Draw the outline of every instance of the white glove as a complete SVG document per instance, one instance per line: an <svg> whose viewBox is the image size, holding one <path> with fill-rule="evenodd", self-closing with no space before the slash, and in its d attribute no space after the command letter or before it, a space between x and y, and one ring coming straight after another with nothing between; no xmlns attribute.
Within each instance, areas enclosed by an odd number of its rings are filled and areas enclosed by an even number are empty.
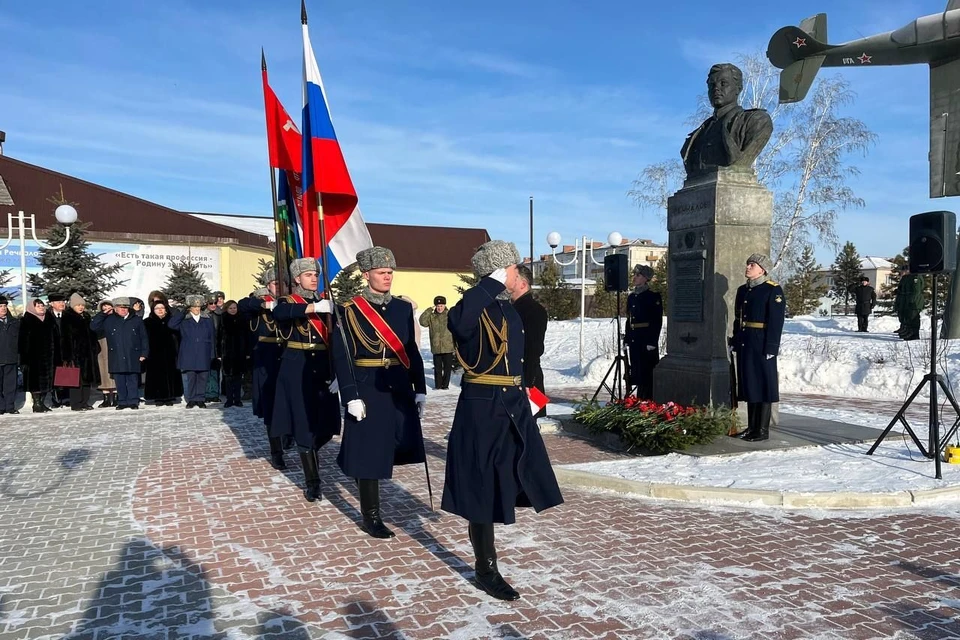
<svg viewBox="0 0 960 640"><path fill-rule="evenodd" d="M653 345L647 345L646 348L647 351L653 351L657 348Z"/></svg>
<svg viewBox="0 0 960 640"><path fill-rule="evenodd" d="M333 313L333 306L331 301L325 299L313 303L314 313Z"/></svg>
<svg viewBox="0 0 960 640"><path fill-rule="evenodd" d="M423 418L426 402L426 394L416 394L415 399L417 406L420 418Z"/></svg>
<svg viewBox="0 0 960 640"><path fill-rule="evenodd" d="M276 303L277 304L275 300L270 300L272 301L264 301L263 303L263 307L268 310L272 311L276 307Z"/></svg>
<svg viewBox="0 0 960 640"><path fill-rule="evenodd" d="M355 418L358 422L362 420L366 417L365 405L363 401L359 399L348 401L347 408L347 413Z"/></svg>
<svg viewBox="0 0 960 640"><path fill-rule="evenodd" d="M766 354L766 359L768 360L773 358L776 357L774 354Z"/></svg>
<svg viewBox="0 0 960 640"><path fill-rule="evenodd" d="M339 390L339 386L337 378L334 378L330 383L328 387L331 394L336 394Z"/></svg>
<svg viewBox="0 0 960 640"><path fill-rule="evenodd" d="M488 276L495 280L504 285L507 277L506 268L501 268L494 271Z"/></svg>

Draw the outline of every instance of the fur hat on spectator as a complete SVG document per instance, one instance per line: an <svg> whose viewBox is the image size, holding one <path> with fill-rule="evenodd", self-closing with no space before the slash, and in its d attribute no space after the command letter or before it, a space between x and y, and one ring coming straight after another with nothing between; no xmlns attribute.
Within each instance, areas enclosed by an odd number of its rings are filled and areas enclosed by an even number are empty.
<svg viewBox="0 0 960 640"><path fill-rule="evenodd" d="M1 295L0 296L0 305L7 305L9 304L8 300L5 296Z"/></svg>
<svg viewBox="0 0 960 640"><path fill-rule="evenodd" d="M72 307L79 305L86 306L86 302L80 294L75 292L70 296L69 301L69 306Z"/></svg>
<svg viewBox="0 0 960 640"><path fill-rule="evenodd" d="M217 303L217 294L215 293L210 293L205 295L205 303L208 305Z"/></svg>
<svg viewBox="0 0 960 640"><path fill-rule="evenodd" d="M769 274L772 264L769 256L764 254L754 253L749 256L746 261L747 263L754 262L763 269L765 273Z"/></svg>
<svg viewBox="0 0 960 640"><path fill-rule="evenodd" d="M290 275L292 279L306 272L314 271L319 274L320 268L318 261L314 258L307 257L293 260L290 264Z"/></svg>
<svg viewBox="0 0 960 640"><path fill-rule="evenodd" d="M396 269L397 265L394 254L390 249L377 246L362 250L356 254L356 258L360 272L367 272L376 269L385 268Z"/></svg>
<svg viewBox="0 0 960 640"><path fill-rule="evenodd" d="M112 304L115 307L125 307L129 308L131 305L130 297L122 296L113 299Z"/></svg>
<svg viewBox="0 0 960 640"><path fill-rule="evenodd" d="M53 302L59 302L66 301L66 297L61 294L53 293L48 296L48 302L52 303Z"/></svg>
<svg viewBox="0 0 960 640"><path fill-rule="evenodd" d="M446 304L446 298L443 296L436 296L434 299L434 305Z"/></svg>
<svg viewBox="0 0 960 640"><path fill-rule="evenodd" d="M505 268L520 263L521 259L518 250L513 243L500 240L492 240L480 246L471 261L474 272L477 277L484 277L501 268Z"/></svg>
<svg viewBox="0 0 960 640"><path fill-rule="evenodd" d="M654 273L653 269L647 265L638 264L634 267L633 272L633 276L641 275L647 278L648 282L653 277Z"/></svg>
<svg viewBox="0 0 960 640"><path fill-rule="evenodd" d="M204 307L204 296L194 294L186 296L186 305L188 308L199 307Z"/></svg>

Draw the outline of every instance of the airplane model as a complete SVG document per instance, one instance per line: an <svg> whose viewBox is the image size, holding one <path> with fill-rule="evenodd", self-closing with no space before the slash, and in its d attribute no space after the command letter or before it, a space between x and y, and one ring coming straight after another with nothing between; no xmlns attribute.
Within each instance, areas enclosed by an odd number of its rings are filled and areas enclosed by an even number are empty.
<svg viewBox="0 0 960 640"><path fill-rule="evenodd" d="M768 45L767 57L774 66L781 69L779 103L793 103L804 99L821 67L861 67L928 63L930 71L930 197L960 196L960 52L960 0L949 0L944 12L922 17L894 31L863 38L839 45L827 45L827 25L825 13L803 20L799 26L786 26L775 32Z"/></svg>

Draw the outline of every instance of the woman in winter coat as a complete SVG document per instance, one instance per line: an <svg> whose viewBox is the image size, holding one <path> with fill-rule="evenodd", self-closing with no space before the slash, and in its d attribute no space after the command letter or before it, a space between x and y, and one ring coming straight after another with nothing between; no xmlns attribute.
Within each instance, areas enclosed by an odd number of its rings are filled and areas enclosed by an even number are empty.
<svg viewBox="0 0 960 640"><path fill-rule="evenodd" d="M242 382L244 373L247 369L251 353L251 347L249 333L245 320L238 312L238 305L236 301L230 300L225 303L223 307L225 311L221 317L220 350L222 361L221 369L227 398L224 408L242 406Z"/></svg>
<svg viewBox="0 0 960 640"><path fill-rule="evenodd" d="M99 389L103 395L103 400L97 408L117 407L117 394L116 383L109 373L109 354L106 337L99 337L98 342L99 349L98 354L98 365L100 380ZM98 311L103 313L112 312L113 308L112 300L103 300L98 306Z"/></svg>
<svg viewBox="0 0 960 640"><path fill-rule="evenodd" d="M146 329L151 357L145 361L145 371L144 396L147 401L153 400L157 406L171 406L178 403L183 393L183 382L181 373L177 365L180 341L178 332L170 328L171 313L167 303L159 299L155 301L150 314L143 322Z"/></svg>
<svg viewBox="0 0 960 640"><path fill-rule="evenodd" d="M68 307L64 310L62 322L62 356L64 361L80 369L80 386L69 389L71 411L93 410L93 407L89 404L91 387L100 383L99 365L97 356L99 348L98 338L90 328L90 316L85 312L86 302L80 294L74 292L70 297Z"/></svg>
<svg viewBox="0 0 960 640"><path fill-rule="evenodd" d="M185 374L186 382L184 391L188 409L193 407L206 408L205 393L212 362L215 356L216 334L214 323L209 314L202 311L203 297L198 295L188 295L187 300L188 311L175 313L169 323L169 328L180 332L181 342L178 359L178 368Z"/></svg>
<svg viewBox="0 0 960 640"><path fill-rule="evenodd" d="M46 313L46 306L42 300L34 299L22 318L19 339L20 362L23 369L24 390L31 393L33 401L32 412L47 412L52 410L44 404L45 395L52 390L54 370L54 321L52 315Z"/></svg>

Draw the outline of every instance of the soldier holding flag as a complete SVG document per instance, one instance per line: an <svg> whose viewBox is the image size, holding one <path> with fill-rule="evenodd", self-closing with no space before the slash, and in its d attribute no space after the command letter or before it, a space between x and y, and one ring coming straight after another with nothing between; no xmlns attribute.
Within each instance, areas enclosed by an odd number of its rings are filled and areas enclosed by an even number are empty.
<svg viewBox="0 0 960 640"><path fill-rule="evenodd" d="M411 304L390 294L396 261L390 249L375 246L357 253L356 258L367 285L362 294L345 303L339 318L343 329L334 333L334 359L342 402L346 408L344 430L338 461L343 473L358 480L362 518L361 529L376 539L393 537L394 533L383 524L380 510L379 481L391 478L394 465L425 463L421 419L426 400L426 387L423 362L416 342Z"/></svg>
<svg viewBox="0 0 960 640"><path fill-rule="evenodd" d="M305 477L304 497L310 503L322 498L317 455L318 450L340 431L340 410L328 348L329 340L327 320L333 305L329 300L320 300L317 294L320 268L315 258L299 258L290 263L290 272L292 281L291 293L278 301L273 312L283 344L277 376L275 400L270 434L274 437L294 439L299 449Z"/></svg>

